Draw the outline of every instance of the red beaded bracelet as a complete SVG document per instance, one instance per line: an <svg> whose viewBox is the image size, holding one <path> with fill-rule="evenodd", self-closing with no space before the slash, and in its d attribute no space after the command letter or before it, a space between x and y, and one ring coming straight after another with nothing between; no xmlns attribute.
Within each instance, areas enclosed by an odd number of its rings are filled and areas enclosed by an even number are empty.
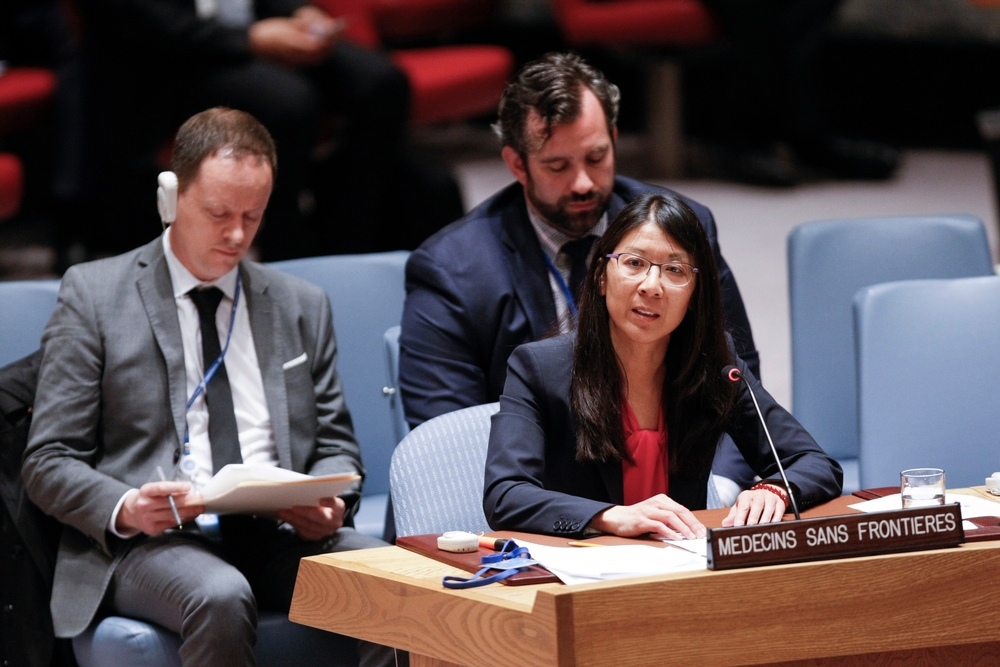
<svg viewBox="0 0 1000 667"><path fill-rule="evenodd" d="M784 489L768 483L759 483L750 488L750 490L765 490L779 496L782 500L786 508L789 506L789 499L787 494Z"/></svg>

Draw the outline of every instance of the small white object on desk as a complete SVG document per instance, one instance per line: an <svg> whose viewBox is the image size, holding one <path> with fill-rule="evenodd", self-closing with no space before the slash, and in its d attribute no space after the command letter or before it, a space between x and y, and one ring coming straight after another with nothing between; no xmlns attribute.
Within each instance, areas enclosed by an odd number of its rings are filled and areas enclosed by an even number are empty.
<svg viewBox="0 0 1000 667"><path fill-rule="evenodd" d="M989 494L1000 496L1000 472L994 472L993 475L985 480L985 485Z"/></svg>
<svg viewBox="0 0 1000 667"><path fill-rule="evenodd" d="M477 535L466 531L448 531L437 538L437 545L439 550L457 553L469 553L478 551L479 544Z"/></svg>

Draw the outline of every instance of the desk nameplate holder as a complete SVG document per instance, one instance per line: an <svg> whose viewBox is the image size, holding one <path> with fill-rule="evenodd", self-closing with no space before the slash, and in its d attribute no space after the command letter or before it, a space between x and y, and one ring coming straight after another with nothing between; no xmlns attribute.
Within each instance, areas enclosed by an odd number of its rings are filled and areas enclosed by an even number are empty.
<svg viewBox="0 0 1000 667"><path fill-rule="evenodd" d="M751 526L709 529L707 539L708 569L721 570L808 561L865 556L957 546L965 541L960 505L954 502L948 505L826 517Z"/></svg>

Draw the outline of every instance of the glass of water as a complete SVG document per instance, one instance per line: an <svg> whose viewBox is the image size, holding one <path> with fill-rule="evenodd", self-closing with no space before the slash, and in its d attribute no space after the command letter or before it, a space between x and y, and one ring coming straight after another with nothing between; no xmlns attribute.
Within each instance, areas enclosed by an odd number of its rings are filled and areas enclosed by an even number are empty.
<svg viewBox="0 0 1000 667"><path fill-rule="evenodd" d="M902 507L906 509L941 505L945 504L945 473L942 469L932 468L919 468L901 471L901 485Z"/></svg>

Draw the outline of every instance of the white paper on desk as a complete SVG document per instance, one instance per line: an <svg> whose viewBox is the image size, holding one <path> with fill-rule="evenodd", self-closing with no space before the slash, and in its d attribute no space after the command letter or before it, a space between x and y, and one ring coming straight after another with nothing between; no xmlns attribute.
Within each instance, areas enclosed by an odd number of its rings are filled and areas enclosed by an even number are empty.
<svg viewBox="0 0 1000 667"><path fill-rule="evenodd" d="M959 503L961 507L962 518L967 519L985 516L991 516L1000 517L1000 503L975 496L959 494L946 493L945 504ZM893 494L876 499L853 504L848 507L864 512L874 512L902 509L901 494Z"/></svg>
<svg viewBox="0 0 1000 667"><path fill-rule="evenodd" d="M675 540L663 539L662 541L666 543L685 550L699 555L707 559L707 538L703 537L687 540Z"/></svg>
<svg viewBox="0 0 1000 667"><path fill-rule="evenodd" d="M315 506L321 498L338 496L360 477L352 473L346 473L315 477L269 465L227 464L200 490L207 512L221 514L241 513L246 514L274 514L279 510L298 505Z"/></svg>
<svg viewBox="0 0 1000 667"><path fill-rule="evenodd" d="M527 547L533 559L537 560L566 584L588 583L611 579L621 579L667 573L706 569L707 563L705 558L690 551L668 547L664 548L642 545L586 547L554 547L532 543L517 539L517 545Z"/></svg>

